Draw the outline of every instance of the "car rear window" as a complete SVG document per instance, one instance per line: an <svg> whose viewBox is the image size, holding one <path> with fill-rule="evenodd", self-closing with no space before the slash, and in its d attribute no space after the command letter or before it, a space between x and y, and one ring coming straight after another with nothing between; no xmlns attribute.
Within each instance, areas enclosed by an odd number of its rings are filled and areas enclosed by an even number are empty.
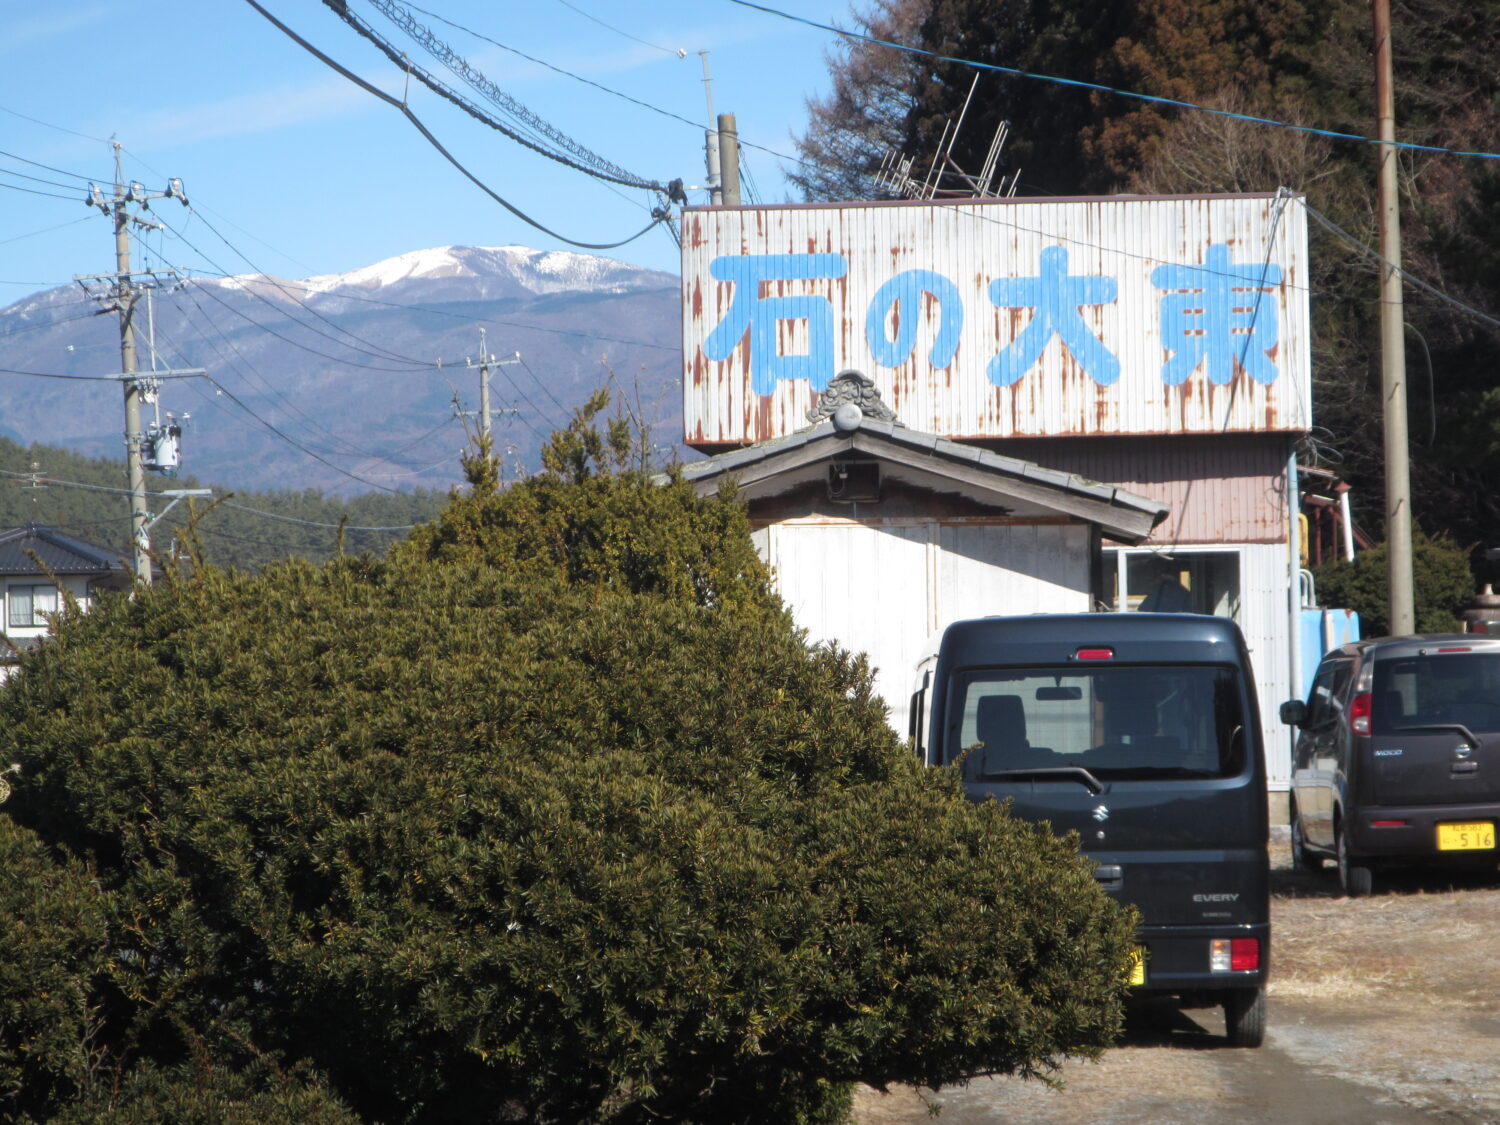
<svg viewBox="0 0 1500 1125"><path fill-rule="evenodd" d="M1500 650L1424 654L1376 660L1372 688L1372 733L1378 735L1426 725L1460 724L1472 731L1500 731Z"/></svg>
<svg viewBox="0 0 1500 1125"><path fill-rule="evenodd" d="M1175 666L1104 666L1083 670L1072 664L1066 668L978 669L957 676L947 741L950 761L963 760L965 778L981 781L987 775L1082 766L1101 781L1168 777L1205 778L1236 776L1245 762L1244 711L1237 677L1232 668L1209 665Z"/></svg>

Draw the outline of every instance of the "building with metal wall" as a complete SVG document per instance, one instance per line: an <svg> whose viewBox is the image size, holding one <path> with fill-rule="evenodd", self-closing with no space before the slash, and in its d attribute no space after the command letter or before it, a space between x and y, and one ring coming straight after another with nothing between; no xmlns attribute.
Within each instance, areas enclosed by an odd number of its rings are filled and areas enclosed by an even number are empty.
<svg viewBox="0 0 1500 1125"><path fill-rule="evenodd" d="M832 497L826 479L816 506L762 479L750 513L787 598L812 635L854 640L806 590L826 588L822 575L842 570L856 598L894 617L885 627L904 640L863 645L882 663L880 685L897 712L906 670L886 667L928 619L1056 609L1184 608L1234 617L1250 642L1264 702L1273 789L1287 782L1289 740L1274 718L1274 703L1296 694L1297 537L1294 445L1311 423L1311 378L1305 217L1298 196L1277 195L918 202L687 209L683 216L684 427L688 443L717 457L700 471L706 481L737 456L804 431L851 396L862 411L888 409L890 426L1054 471L1063 480L1109 485L1132 511L1155 503L1166 515L1142 536L1068 508L1066 487L1051 517L1075 525L1071 533L1022 536L993 530L1042 514L1012 509L998 491L963 496L939 479L887 490L857 505ZM911 527L922 524L926 580L948 593L903 609L914 583ZM1037 597L1037 572L1077 587L1076 597ZM955 519L992 529L961 546ZM887 451L865 457L878 479ZM868 387L838 375L852 370Z"/></svg>

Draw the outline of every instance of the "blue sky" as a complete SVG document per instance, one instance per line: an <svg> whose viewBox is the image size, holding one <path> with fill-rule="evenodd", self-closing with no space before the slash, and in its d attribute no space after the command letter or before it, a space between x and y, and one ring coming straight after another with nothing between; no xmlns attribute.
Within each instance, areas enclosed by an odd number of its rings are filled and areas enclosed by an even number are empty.
<svg viewBox="0 0 1500 1125"><path fill-rule="evenodd" d="M209 274L262 271L293 278L343 271L415 249L445 245L524 245L544 249L569 247L505 211L448 164L400 113L317 60L242 0L141 0L127 7L91 0L32 5L10 0L0 54L0 306L75 277L114 270L114 247L107 219L84 203L81 182L113 180L112 137L123 147L123 176L160 192L169 176L181 178L195 214L166 199L152 204L170 230L142 237L134 265L175 266ZM784 176L808 97L826 91L829 33L723 0L425 0L411 13L508 96L591 152L646 180L704 183L705 50L715 113L735 113L748 164L747 201L779 202L795 197ZM474 121L406 76L317 0L260 0L265 8L342 65L409 106L445 147L490 189L567 240L600 244L627 238L648 224L651 195L605 184L536 154ZM660 227L628 245L595 253L677 273L678 249ZM351 9L434 74L449 77L442 67L365 0L351 0ZM784 9L820 23L846 22L848 0L788 0Z"/></svg>

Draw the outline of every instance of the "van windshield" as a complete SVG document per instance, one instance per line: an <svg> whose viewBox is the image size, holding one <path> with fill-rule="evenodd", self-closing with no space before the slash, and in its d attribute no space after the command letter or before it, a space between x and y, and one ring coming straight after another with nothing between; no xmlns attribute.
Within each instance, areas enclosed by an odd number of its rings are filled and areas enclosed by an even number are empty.
<svg viewBox="0 0 1500 1125"><path fill-rule="evenodd" d="M1026 771L1082 769L1098 780L1231 777L1240 774L1245 764L1245 724L1241 694L1232 668L1213 666L1103 666L1084 670L1073 664L1065 668L977 669L956 676L946 739L945 762L962 761L965 780L979 780Z"/></svg>
<svg viewBox="0 0 1500 1125"><path fill-rule="evenodd" d="M1405 658L1376 660L1373 687L1372 733L1379 735L1426 725L1461 724L1472 732L1492 732L1500 730L1500 650L1424 654Z"/></svg>

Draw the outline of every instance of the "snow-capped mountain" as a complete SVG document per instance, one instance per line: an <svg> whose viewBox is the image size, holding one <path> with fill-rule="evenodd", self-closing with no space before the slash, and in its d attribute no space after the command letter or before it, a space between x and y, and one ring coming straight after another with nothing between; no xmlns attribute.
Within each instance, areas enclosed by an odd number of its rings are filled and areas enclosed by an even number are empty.
<svg viewBox="0 0 1500 1125"><path fill-rule="evenodd" d="M157 293L136 316L139 370L203 370L203 375L162 378L157 403L146 414L190 415L184 438L184 473L213 486L258 490L315 488L344 495L384 487L446 487L458 479L457 456L467 440L454 400L473 429L479 400L481 328L488 353L495 434L511 470L535 468L537 447L597 388L611 381L652 426L658 444L680 441L680 297L677 277L596 256L507 247L432 247L345 272L295 280L256 275L201 280ZM121 392L111 375L120 369L116 318L91 315L97 306L76 287L62 287L26 297L0 312L1 367L64 377L0 379L0 434L22 443L61 445L92 456L123 457Z"/></svg>

